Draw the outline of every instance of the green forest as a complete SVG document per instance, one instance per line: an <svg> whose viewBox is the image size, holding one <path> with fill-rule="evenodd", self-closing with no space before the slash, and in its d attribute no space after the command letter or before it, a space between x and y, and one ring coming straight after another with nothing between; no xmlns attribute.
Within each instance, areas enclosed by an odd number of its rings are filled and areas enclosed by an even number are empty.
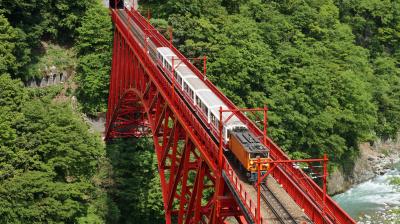
<svg viewBox="0 0 400 224"><path fill-rule="evenodd" d="M151 23L162 30L168 27L173 27L174 45L188 57L208 56L207 75L238 107L249 108L269 105L269 136L293 158L321 157L326 152L332 161L330 169L342 169L359 155L359 143L397 138L400 125L400 0L275 0L139 0L140 10L151 10ZM98 0L0 0L0 223L163 223L163 209L156 162L151 143L148 139L130 139L104 143L100 135L92 130L82 117L83 113L93 118L106 111L112 54L113 27L108 9ZM43 78L43 67L54 65L72 71L75 75L64 84L41 88L27 88L23 84L34 78Z"/></svg>

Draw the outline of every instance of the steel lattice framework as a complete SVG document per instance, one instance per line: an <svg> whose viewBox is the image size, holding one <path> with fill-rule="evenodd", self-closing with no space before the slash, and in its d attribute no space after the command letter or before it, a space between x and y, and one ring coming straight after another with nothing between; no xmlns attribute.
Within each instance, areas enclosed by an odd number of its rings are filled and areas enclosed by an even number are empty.
<svg viewBox="0 0 400 224"><path fill-rule="evenodd" d="M219 153L219 147L188 107L184 100L176 95L174 88L151 60L146 48L140 45L133 35L127 24L119 15L117 10L111 10L112 16L115 26L112 65L106 123L106 139L152 136L158 161L158 167L161 183L166 223L224 223L227 217L234 217L240 223L255 223L257 205L248 200L241 186L237 184L237 177L226 158ZM325 212L322 211L322 191L312 180L300 170L293 168L293 164L286 163L276 168L270 173L283 187L293 199L305 212L314 223L355 223L350 217L328 197ZM151 40L161 46L170 46L179 57L185 58L136 11L123 9L131 21L135 22ZM275 160L288 160L287 156L268 137L265 144L271 149L271 158ZM241 113L236 114L256 136L260 136L264 133L253 123ZM238 110L211 82L207 81L207 85L233 110ZM201 73L191 64L190 66L200 77Z"/></svg>

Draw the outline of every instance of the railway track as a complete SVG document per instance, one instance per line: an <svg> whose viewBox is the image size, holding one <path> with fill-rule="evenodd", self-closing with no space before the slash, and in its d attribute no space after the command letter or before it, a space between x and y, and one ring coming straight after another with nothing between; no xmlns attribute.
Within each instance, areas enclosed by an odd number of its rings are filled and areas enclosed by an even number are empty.
<svg viewBox="0 0 400 224"><path fill-rule="evenodd" d="M297 222L277 198L274 194L266 185L262 184L261 187L261 196L264 201L276 217L280 223L287 224L296 224Z"/></svg>
<svg viewBox="0 0 400 224"><path fill-rule="evenodd" d="M285 207L280 202L271 190L265 185L260 185L262 186L261 197L280 223L287 224L297 224L296 220L292 217ZM129 20L126 16L123 11L119 10L118 13L120 17L125 23L141 45L144 46L144 39L141 33L138 32L133 25L133 21ZM201 121L200 117L198 115L194 109L190 106L188 102L184 100L187 106L191 109L193 113L197 118L197 119ZM209 131L210 135L217 145L218 143L217 138ZM176 91L181 98L184 99L182 94L176 86L175 89ZM169 77L165 75L165 76L170 83L173 81ZM205 126L203 122L200 122L205 129L210 129ZM160 70L162 73L164 71Z"/></svg>

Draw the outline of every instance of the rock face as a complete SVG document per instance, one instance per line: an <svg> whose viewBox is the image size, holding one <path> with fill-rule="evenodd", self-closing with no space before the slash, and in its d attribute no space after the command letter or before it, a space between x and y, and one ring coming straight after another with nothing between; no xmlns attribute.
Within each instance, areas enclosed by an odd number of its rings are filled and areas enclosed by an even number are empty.
<svg viewBox="0 0 400 224"><path fill-rule="evenodd" d="M396 163L400 161L400 134L397 140L379 141L374 142L372 146L368 143L364 143L359 146L360 150L360 154L358 158L354 163L354 167L351 171L347 170L341 171L337 170L330 174L328 181L328 192L330 195L340 193L348 189L353 185L361 183L366 181L378 175L382 175L389 171L393 166ZM347 175L343 174L347 172Z"/></svg>
<svg viewBox="0 0 400 224"><path fill-rule="evenodd" d="M37 88L40 87L45 87L58 84L63 83L69 78L70 74L66 71L59 71L55 66L51 66L48 70L46 67L45 75L40 79L41 78L34 78L25 83L27 87Z"/></svg>
<svg viewBox="0 0 400 224"><path fill-rule="evenodd" d="M338 170L334 170L330 175L328 179L328 194L332 195L333 194L343 191L344 187L348 186L349 183L346 182L344 177L343 173Z"/></svg>

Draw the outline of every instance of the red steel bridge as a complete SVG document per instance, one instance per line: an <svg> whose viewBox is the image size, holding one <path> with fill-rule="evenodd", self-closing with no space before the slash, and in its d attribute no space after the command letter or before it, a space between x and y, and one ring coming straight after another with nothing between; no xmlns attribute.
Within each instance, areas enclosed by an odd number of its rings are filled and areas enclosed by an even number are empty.
<svg viewBox="0 0 400 224"><path fill-rule="evenodd" d="M124 8L120 9L111 9L112 18L115 25L112 64L106 122L106 141L116 138L151 136L154 142L154 148L157 156L166 223L306 223L333 223L348 224L356 222L329 197L324 195L324 191L306 174L295 166L278 146L268 137L263 143L270 149L270 156L273 161L277 161L270 173L274 180L307 217L306 221L286 220L268 221L266 213L261 216L258 212L262 211L266 204L271 204L272 197L263 197L264 202L260 204L254 199L255 190L245 186L239 174L225 155L221 151L219 143L201 123L196 115L179 94L179 90L162 72L149 55L148 46L141 44L140 40L150 41L158 47L168 47L200 77L204 78L202 73L194 66L188 60L136 10ZM208 80L205 80L206 85L233 111L255 136L263 136L263 132L234 105L229 99ZM136 29L140 29L142 36L138 38Z"/></svg>

